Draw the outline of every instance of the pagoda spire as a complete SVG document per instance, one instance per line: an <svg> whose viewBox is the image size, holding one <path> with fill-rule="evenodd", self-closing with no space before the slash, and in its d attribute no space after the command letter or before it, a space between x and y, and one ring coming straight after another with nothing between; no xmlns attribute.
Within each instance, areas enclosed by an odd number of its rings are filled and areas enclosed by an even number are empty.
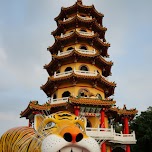
<svg viewBox="0 0 152 152"><path fill-rule="evenodd" d="M82 4L82 0L77 0L77 3Z"/></svg>

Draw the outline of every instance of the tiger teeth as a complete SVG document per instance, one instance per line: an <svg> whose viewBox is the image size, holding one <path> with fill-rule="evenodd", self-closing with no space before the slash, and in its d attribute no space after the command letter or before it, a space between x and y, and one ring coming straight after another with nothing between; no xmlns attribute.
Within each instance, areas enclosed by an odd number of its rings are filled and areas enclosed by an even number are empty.
<svg viewBox="0 0 152 152"><path fill-rule="evenodd" d="M57 152L90 152L88 150L82 149L78 147L65 147L60 150Z"/></svg>

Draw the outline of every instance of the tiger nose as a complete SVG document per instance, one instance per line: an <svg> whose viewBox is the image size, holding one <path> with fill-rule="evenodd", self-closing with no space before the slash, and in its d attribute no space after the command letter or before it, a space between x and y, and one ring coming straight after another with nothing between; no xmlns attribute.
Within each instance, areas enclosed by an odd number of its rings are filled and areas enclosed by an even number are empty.
<svg viewBox="0 0 152 152"><path fill-rule="evenodd" d="M81 141L83 138L83 134L81 133L76 134L67 132L67 133L64 134L63 137L67 142L73 142L73 143Z"/></svg>

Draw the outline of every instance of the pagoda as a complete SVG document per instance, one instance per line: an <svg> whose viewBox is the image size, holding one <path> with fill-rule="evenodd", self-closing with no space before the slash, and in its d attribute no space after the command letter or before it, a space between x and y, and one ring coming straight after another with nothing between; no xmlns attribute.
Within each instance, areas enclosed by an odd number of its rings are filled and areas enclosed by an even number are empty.
<svg viewBox="0 0 152 152"><path fill-rule="evenodd" d="M106 60L109 58L108 49L111 45L106 42L105 35L107 28L103 27L102 20L104 16L95 9L94 5L88 6L83 5L81 0L77 0L77 2L72 6L66 8L62 7L59 15L55 19L57 25L57 29L51 33L54 36L55 40L54 44L47 49L52 54L52 60L47 64L44 67L47 71L49 75L47 82L40 87L50 99L45 104L41 105L36 101L31 101L26 109L20 113L21 117L24 117L29 120L29 126L32 126L34 119L34 115L39 113L46 114L51 114L58 111L69 111L78 116L84 116L87 120L87 126L86 131L88 135L96 139L101 146L101 152L114 152L119 151L130 152L130 144L135 144L136 142L135 133L129 130L129 123L138 112L136 109L127 109L125 105L121 108L116 107L116 101L109 97L114 94L114 91L117 83L109 81L108 75L109 77L111 74L111 68L114 62ZM122 130L120 132L116 132L116 124L118 123L122 126Z"/></svg>

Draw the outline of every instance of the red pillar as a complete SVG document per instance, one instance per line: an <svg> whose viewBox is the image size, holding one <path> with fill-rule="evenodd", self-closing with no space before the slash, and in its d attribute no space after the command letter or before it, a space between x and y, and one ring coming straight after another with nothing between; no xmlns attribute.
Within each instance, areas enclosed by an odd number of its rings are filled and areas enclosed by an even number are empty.
<svg viewBox="0 0 152 152"><path fill-rule="evenodd" d="M29 122L28 127L32 127L32 124L29 119Z"/></svg>
<svg viewBox="0 0 152 152"><path fill-rule="evenodd" d="M128 117L125 117L124 120L124 134L129 134L129 124ZM130 145L126 145L126 152L130 152Z"/></svg>
<svg viewBox="0 0 152 152"><path fill-rule="evenodd" d="M129 134L129 128L128 121L128 117L125 117L124 120L124 134Z"/></svg>
<svg viewBox="0 0 152 152"><path fill-rule="evenodd" d="M74 109L74 114L77 116L79 116L80 108L79 106L75 106Z"/></svg>
<svg viewBox="0 0 152 152"><path fill-rule="evenodd" d="M100 119L100 126L101 128L105 128L105 109L103 108L100 113L101 118ZM102 143L101 148L101 152L106 152L106 143L104 143L106 142Z"/></svg>

